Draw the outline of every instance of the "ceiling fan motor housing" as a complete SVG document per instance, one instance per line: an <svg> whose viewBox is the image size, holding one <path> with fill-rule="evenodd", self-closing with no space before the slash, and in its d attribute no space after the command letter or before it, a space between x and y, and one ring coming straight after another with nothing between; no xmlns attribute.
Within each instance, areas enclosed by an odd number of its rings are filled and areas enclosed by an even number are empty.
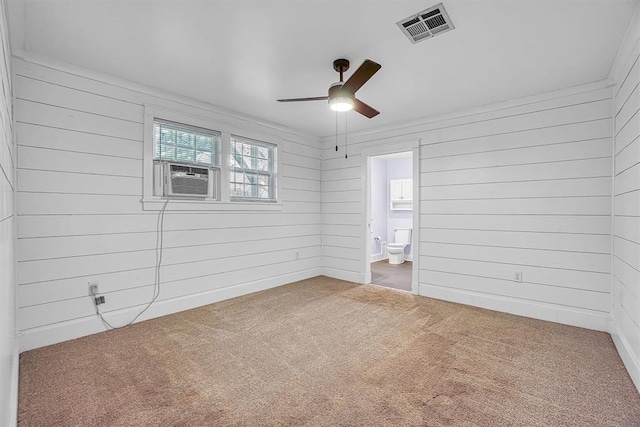
<svg viewBox="0 0 640 427"><path fill-rule="evenodd" d="M343 97L354 98L353 94L345 90L343 90L343 82L338 82L334 83L329 87L328 94L330 100L337 97Z"/></svg>

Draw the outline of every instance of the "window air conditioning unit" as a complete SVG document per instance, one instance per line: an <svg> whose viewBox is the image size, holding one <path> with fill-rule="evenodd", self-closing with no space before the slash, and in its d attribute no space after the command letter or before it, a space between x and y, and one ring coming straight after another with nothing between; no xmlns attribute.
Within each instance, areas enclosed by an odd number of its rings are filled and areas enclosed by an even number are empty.
<svg viewBox="0 0 640 427"><path fill-rule="evenodd" d="M210 168L179 164L175 163L162 162L156 164L156 168L157 176L163 179L156 181L160 188L156 188L156 194L166 197L209 198L217 199L217 179L218 171Z"/></svg>

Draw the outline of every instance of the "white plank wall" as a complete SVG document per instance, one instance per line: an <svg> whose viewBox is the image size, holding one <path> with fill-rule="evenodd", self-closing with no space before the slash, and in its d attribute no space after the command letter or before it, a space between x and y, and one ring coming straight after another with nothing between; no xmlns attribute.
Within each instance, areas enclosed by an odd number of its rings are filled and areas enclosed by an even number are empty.
<svg viewBox="0 0 640 427"><path fill-rule="evenodd" d="M0 140L0 397L0 425L7 426L15 425L16 416L17 394L18 357L15 335L15 258L14 254L15 232L15 220L14 195L16 188L15 170L16 158L16 152L13 137L13 128L11 104L12 98L11 62L6 9L6 1L0 1Z"/></svg>
<svg viewBox="0 0 640 427"><path fill-rule="evenodd" d="M614 197L612 307L612 333L616 344L636 386L640 389L640 45L640 18L637 13L616 60L618 68L614 77L618 83L615 89L614 110L615 118Z"/></svg>
<svg viewBox="0 0 640 427"><path fill-rule="evenodd" d="M349 135L349 158L344 160L344 152L335 152L332 137L323 140L323 274L360 282L364 280L364 253L361 240L363 200L362 191L361 150L368 147L420 140L420 241L414 258L419 257L419 293L423 295L559 322L601 330L607 330L610 307L612 139L612 89L607 81L487 107L471 112L374 132ZM515 272L523 272L523 283L512 281Z"/></svg>
<svg viewBox="0 0 640 427"><path fill-rule="evenodd" d="M321 263L320 147L317 139L253 121L212 107L75 69L64 69L24 59L15 59L16 129L18 140L18 231L17 240L18 322L23 350L103 330L87 292L89 281L98 281L107 303L100 307L115 324L125 324L152 298L154 278L157 212L142 210L143 105L148 104L167 109L210 117L213 129L218 122L267 135L279 144L282 211L166 212L164 224L164 249L160 297L148 313L148 318L319 275Z"/></svg>

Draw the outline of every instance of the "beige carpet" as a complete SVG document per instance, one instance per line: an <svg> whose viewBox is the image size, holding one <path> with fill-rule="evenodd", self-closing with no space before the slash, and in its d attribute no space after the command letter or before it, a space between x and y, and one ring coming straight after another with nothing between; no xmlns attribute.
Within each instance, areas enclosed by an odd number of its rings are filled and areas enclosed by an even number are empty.
<svg viewBox="0 0 640 427"><path fill-rule="evenodd" d="M278 288L33 351L20 355L19 426L508 426L638 426L640 422L640 399L607 334L429 299L374 286L362 286L320 277Z"/></svg>

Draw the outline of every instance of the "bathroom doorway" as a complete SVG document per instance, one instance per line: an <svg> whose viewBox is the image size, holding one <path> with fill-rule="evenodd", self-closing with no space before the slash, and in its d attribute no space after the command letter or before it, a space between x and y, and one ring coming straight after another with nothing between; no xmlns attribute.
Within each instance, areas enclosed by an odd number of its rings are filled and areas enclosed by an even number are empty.
<svg viewBox="0 0 640 427"><path fill-rule="evenodd" d="M365 282L418 294L417 278L418 250L416 245L418 232L417 228L418 182L419 177L417 156L418 144L406 147L397 147L392 153L388 149L371 150L363 156L366 173L365 197L366 201L365 243Z"/></svg>

